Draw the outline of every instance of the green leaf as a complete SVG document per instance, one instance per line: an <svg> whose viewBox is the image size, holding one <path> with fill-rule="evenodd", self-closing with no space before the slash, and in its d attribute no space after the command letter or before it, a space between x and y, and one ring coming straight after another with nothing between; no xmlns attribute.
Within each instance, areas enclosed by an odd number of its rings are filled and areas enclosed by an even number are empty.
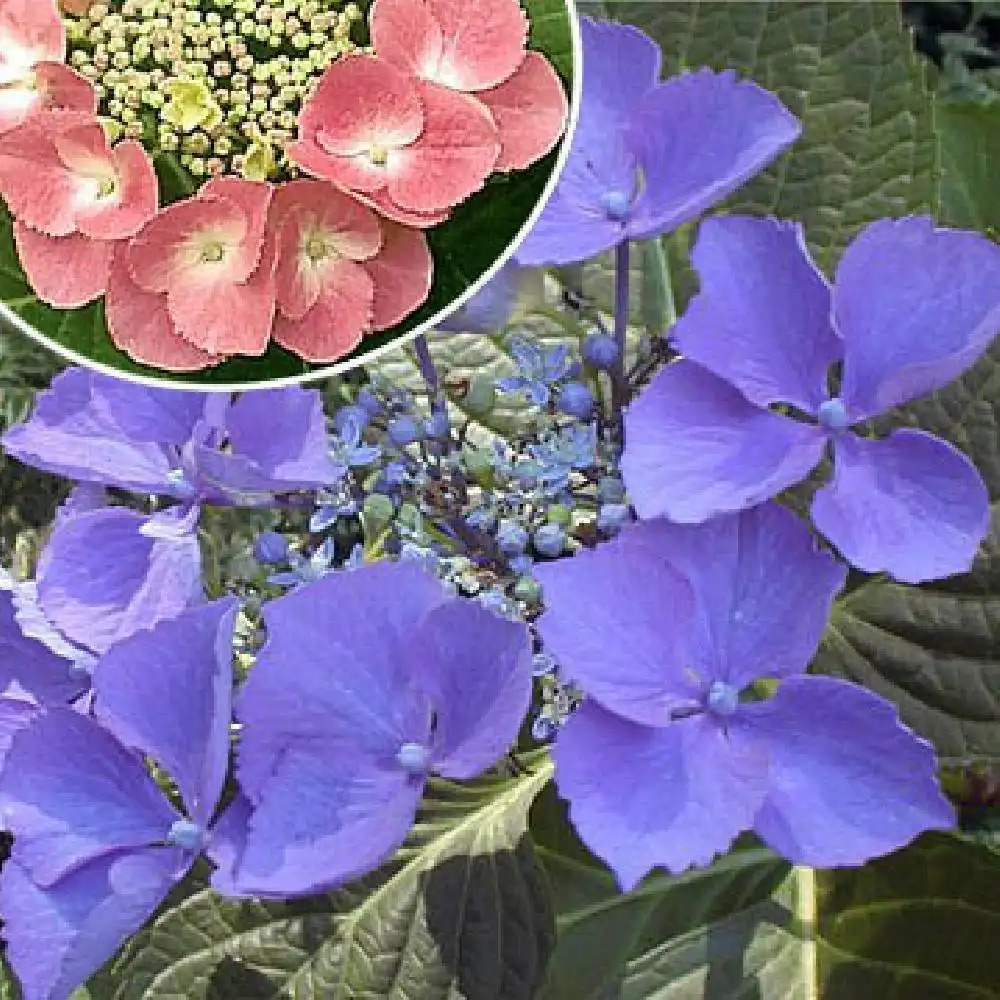
<svg viewBox="0 0 1000 1000"><path fill-rule="evenodd" d="M900 585L881 577L871 578L838 600L814 665L818 670L850 678L896 702L905 721L933 743L947 763L1000 760L1000 661L996 652L1000 631L1000 339L971 370L944 389L900 409L879 423L880 433L898 426L916 426L950 441L972 459L983 476L989 490L993 511L991 532L971 572L916 587Z"/></svg>
<svg viewBox="0 0 1000 1000"><path fill-rule="evenodd" d="M527 812L536 794L549 779L552 765L537 757L525 773L513 778L492 777L461 785L436 780L410 839L390 864L370 879L330 895L286 903L231 902L203 888L161 914L128 947L116 970L114 1000L197 1000L275 998L302 1000L431 1000L461 997L503 997L507 1000L532 1000L542 979L554 934L547 893L527 829Z"/></svg>
<svg viewBox="0 0 1000 1000"><path fill-rule="evenodd" d="M940 136L942 165L941 207L942 221L951 225L995 232L1000 229L1000 186L997 175L997 164L1000 160L1000 103L941 103L937 107L937 123Z"/></svg>
<svg viewBox="0 0 1000 1000"><path fill-rule="evenodd" d="M828 269L860 227L878 217L932 211L937 204L936 147L931 100L925 89L923 68L912 49L909 33L903 28L899 6L893 3L789 2L782 0L749 3L685 0L674 2L584 2L579 9L634 24L648 32L663 48L666 75L701 66L734 70L778 94L803 123L803 135L788 153L726 203L727 210L802 220L818 264Z"/></svg>
<svg viewBox="0 0 1000 1000"><path fill-rule="evenodd" d="M1000 857L987 849L950 836L928 835L907 849L861 868L819 872L786 864L758 849L736 851L709 868L672 878L655 873L630 894L615 894L610 885L600 888L601 873L592 868L584 875L559 861L553 869L564 881L587 885L576 900L558 909L559 938L545 1000L572 996L576 1000L875 1000L982 1000L996 996L995 958L984 944L1000 932Z"/></svg>
<svg viewBox="0 0 1000 1000"><path fill-rule="evenodd" d="M574 59L572 35L565 0L523 0L522 4L530 20L529 48L544 52L565 81L572 81L574 71Z"/></svg>

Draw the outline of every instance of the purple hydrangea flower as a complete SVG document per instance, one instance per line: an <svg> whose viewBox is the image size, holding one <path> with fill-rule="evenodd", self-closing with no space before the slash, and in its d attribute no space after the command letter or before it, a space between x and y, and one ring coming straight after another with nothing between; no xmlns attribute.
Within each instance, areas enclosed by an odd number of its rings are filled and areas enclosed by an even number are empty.
<svg viewBox="0 0 1000 1000"><path fill-rule="evenodd" d="M216 833L209 827L220 797L228 766L231 689L231 647L236 604L228 599L205 606L125 640L99 662L94 677L96 719L66 708L48 708L15 734L0 781L0 807L5 827L14 834L13 852L0 873L0 905L9 960L21 984L24 1000L63 1000L114 954L124 939L139 929L204 849L214 854ZM176 781L186 812L178 813L148 774L143 757L153 758Z"/></svg>
<svg viewBox="0 0 1000 1000"><path fill-rule="evenodd" d="M523 275L516 261L507 262L484 286L461 307L437 325L436 329L443 332L489 334L500 332L508 323L515 307Z"/></svg>
<svg viewBox="0 0 1000 1000"><path fill-rule="evenodd" d="M628 239L644 239L668 232L694 219L761 171L799 136L802 127L774 95L749 82L737 80L731 72L717 73L701 70L660 82L661 52L653 40L634 27L581 18L584 63L582 108L568 159L552 197L517 255L522 266L558 265L588 259Z"/></svg>
<svg viewBox="0 0 1000 1000"><path fill-rule="evenodd" d="M1000 248L976 234L936 228L929 218L883 220L866 227L845 251L831 288L809 258L799 224L728 216L703 222L693 257L702 288L674 329L674 341L685 358L661 371L627 412L623 470L632 502L642 518L660 515L688 524L758 504L806 477L831 444L834 458L833 481L818 492L811 508L814 524L853 565L870 572L886 570L901 581L918 582L968 570L989 523L987 492L975 467L951 445L918 429L897 430L882 440L854 433L857 424L948 383L976 360L1000 328ZM843 363L840 385L833 393L828 389L831 367ZM773 411L775 403L793 407L800 417Z"/></svg>
<svg viewBox="0 0 1000 1000"><path fill-rule="evenodd" d="M613 868L623 888L631 888L654 865L676 872L708 862L748 828L790 861L816 867L853 866L904 845L923 830L950 828L955 816L936 784L933 749L900 723L893 705L860 687L834 678L804 675L846 571L830 554L818 550L807 528L787 509L770 504L693 527L653 519L624 529L616 539L591 551L537 568L548 608L537 624L547 648L588 697L562 728L554 749L557 787L583 840ZM777 692L761 701L748 696L761 678L777 679Z"/></svg>
<svg viewBox="0 0 1000 1000"><path fill-rule="evenodd" d="M410 563L382 563L332 575L264 606L268 639L238 699L237 716L244 726L236 773L246 798L234 807L247 837L235 850L233 871L218 870L215 883L224 891L267 897L319 892L373 870L402 842L412 823L429 772L456 779L477 776L506 751L514 739L531 697L531 643L526 627L498 619L472 601L450 596L440 583Z"/></svg>
<svg viewBox="0 0 1000 1000"><path fill-rule="evenodd" d="M337 478L327 450L325 419L319 394L296 387L249 392L234 400L228 395L146 387L73 367L57 376L48 390L39 396L31 419L10 429L2 438L6 453L29 465L73 479L194 502L249 505L270 503L275 493L317 488Z"/></svg>

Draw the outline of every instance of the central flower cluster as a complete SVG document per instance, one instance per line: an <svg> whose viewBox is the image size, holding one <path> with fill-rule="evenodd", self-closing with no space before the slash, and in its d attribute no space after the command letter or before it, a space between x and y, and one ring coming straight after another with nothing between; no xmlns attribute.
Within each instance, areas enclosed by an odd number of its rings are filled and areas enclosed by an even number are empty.
<svg viewBox="0 0 1000 1000"><path fill-rule="evenodd" d="M151 152L175 152L182 166L196 178L232 173L259 180L291 176L281 150L295 135L298 112L312 84L335 59L360 47L351 37L364 19L359 4L332 0L109 0L91 4L78 16L66 15L70 65L92 83L98 96L100 113L121 134L138 140Z"/></svg>

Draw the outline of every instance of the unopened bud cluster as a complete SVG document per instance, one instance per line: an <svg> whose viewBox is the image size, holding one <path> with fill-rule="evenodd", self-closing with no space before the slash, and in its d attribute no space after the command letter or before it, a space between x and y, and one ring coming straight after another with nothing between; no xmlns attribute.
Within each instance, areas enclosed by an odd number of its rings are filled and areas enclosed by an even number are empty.
<svg viewBox="0 0 1000 1000"><path fill-rule="evenodd" d="M139 139L151 153L171 152L195 179L235 173L253 179L279 179L293 175L283 155L284 144L296 135L298 112L315 81L336 58L361 47L353 38L364 25L360 4L333 0L106 0L92 4L85 15L66 18L70 43L69 64L94 84L100 101L100 112L114 139L123 136Z"/></svg>

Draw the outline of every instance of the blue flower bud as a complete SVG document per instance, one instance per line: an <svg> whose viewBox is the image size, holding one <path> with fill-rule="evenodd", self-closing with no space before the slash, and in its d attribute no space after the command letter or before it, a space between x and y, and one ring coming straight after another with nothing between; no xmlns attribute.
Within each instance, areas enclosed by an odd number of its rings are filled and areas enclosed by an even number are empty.
<svg viewBox="0 0 1000 1000"><path fill-rule="evenodd" d="M589 386L579 382L568 382L560 391L558 401L558 408L567 415L581 419L586 419L590 417L594 408L594 398Z"/></svg>
<svg viewBox="0 0 1000 1000"><path fill-rule="evenodd" d="M497 530L496 539L499 546L504 555L511 557L521 555L527 546L529 539L527 530L517 522L508 519L504 519L499 522Z"/></svg>
<svg viewBox="0 0 1000 1000"><path fill-rule="evenodd" d="M598 499L601 504L620 504L624 501L625 495L625 489L624 485L620 479L614 476L602 476L598 482L597 493Z"/></svg>
<svg viewBox="0 0 1000 1000"><path fill-rule="evenodd" d="M261 564L268 565L281 564L287 560L289 549L287 539L282 535L272 530L261 534L256 538L253 548L254 558Z"/></svg>
<svg viewBox="0 0 1000 1000"><path fill-rule="evenodd" d="M377 416L382 411L382 405L374 393L369 388L363 388L359 393L357 398L356 405L365 410L370 418Z"/></svg>
<svg viewBox="0 0 1000 1000"><path fill-rule="evenodd" d="M532 672L534 677L542 677L556 672L557 666L554 657L549 653L543 651L534 654L532 658Z"/></svg>
<svg viewBox="0 0 1000 1000"><path fill-rule="evenodd" d="M601 204L610 220L619 222L623 221L628 217L631 199L627 193L620 189L612 189L604 194L601 198Z"/></svg>
<svg viewBox="0 0 1000 1000"><path fill-rule="evenodd" d="M619 351L617 343L612 335L596 332L587 336L584 340L581 348L583 357L586 363L597 369L608 370L615 364L619 357Z"/></svg>
<svg viewBox="0 0 1000 1000"><path fill-rule="evenodd" d="M625 504L605 504L600 507L598 511L597 525L600 530L611 535L617 534L629 519L629 507Z"/></svg>
<svg viewBox="0 0 1000 1000"><path fill-rule="evenodd" d="M564 551L567 538L566 533L561 525L554 523L549 523L542 526L534 533L533 540L534 549L542 555L552 558L560 556Z"/></svg>
<svg viewBox="0 0 1000 1000"><path fill-rule="evenodd" d="M431 417L425 421L424 428L426 436L430 438L442 438L448 436L450 432L450 423L447 411L443 408L435 410Z"/></svg>
<svg viewBox="0 0 1000 1000"><path fill-rule="evenodd" d="M550 740L555 736L558 727L552 718L545 715L540 714L533 720L531 728L532 737L539 742L546 742Z"/></svg>
<svg viewBox="0 0 1000 1000"><path fill-rule="evenodd" d="M333 422L334 428L341 437L350 439L362 432L368 425L370 418L368 411L359 405L347 405L338 409L334 415Z"/></svg>
<svg viewBox="0 0 1000 1000"><path fill-rule="evenodd" d="M388 437L393 444L400 447L416 442L423 437L423 428L417 420L410 416L405 415L392 420L388 426Z"/></svg>

